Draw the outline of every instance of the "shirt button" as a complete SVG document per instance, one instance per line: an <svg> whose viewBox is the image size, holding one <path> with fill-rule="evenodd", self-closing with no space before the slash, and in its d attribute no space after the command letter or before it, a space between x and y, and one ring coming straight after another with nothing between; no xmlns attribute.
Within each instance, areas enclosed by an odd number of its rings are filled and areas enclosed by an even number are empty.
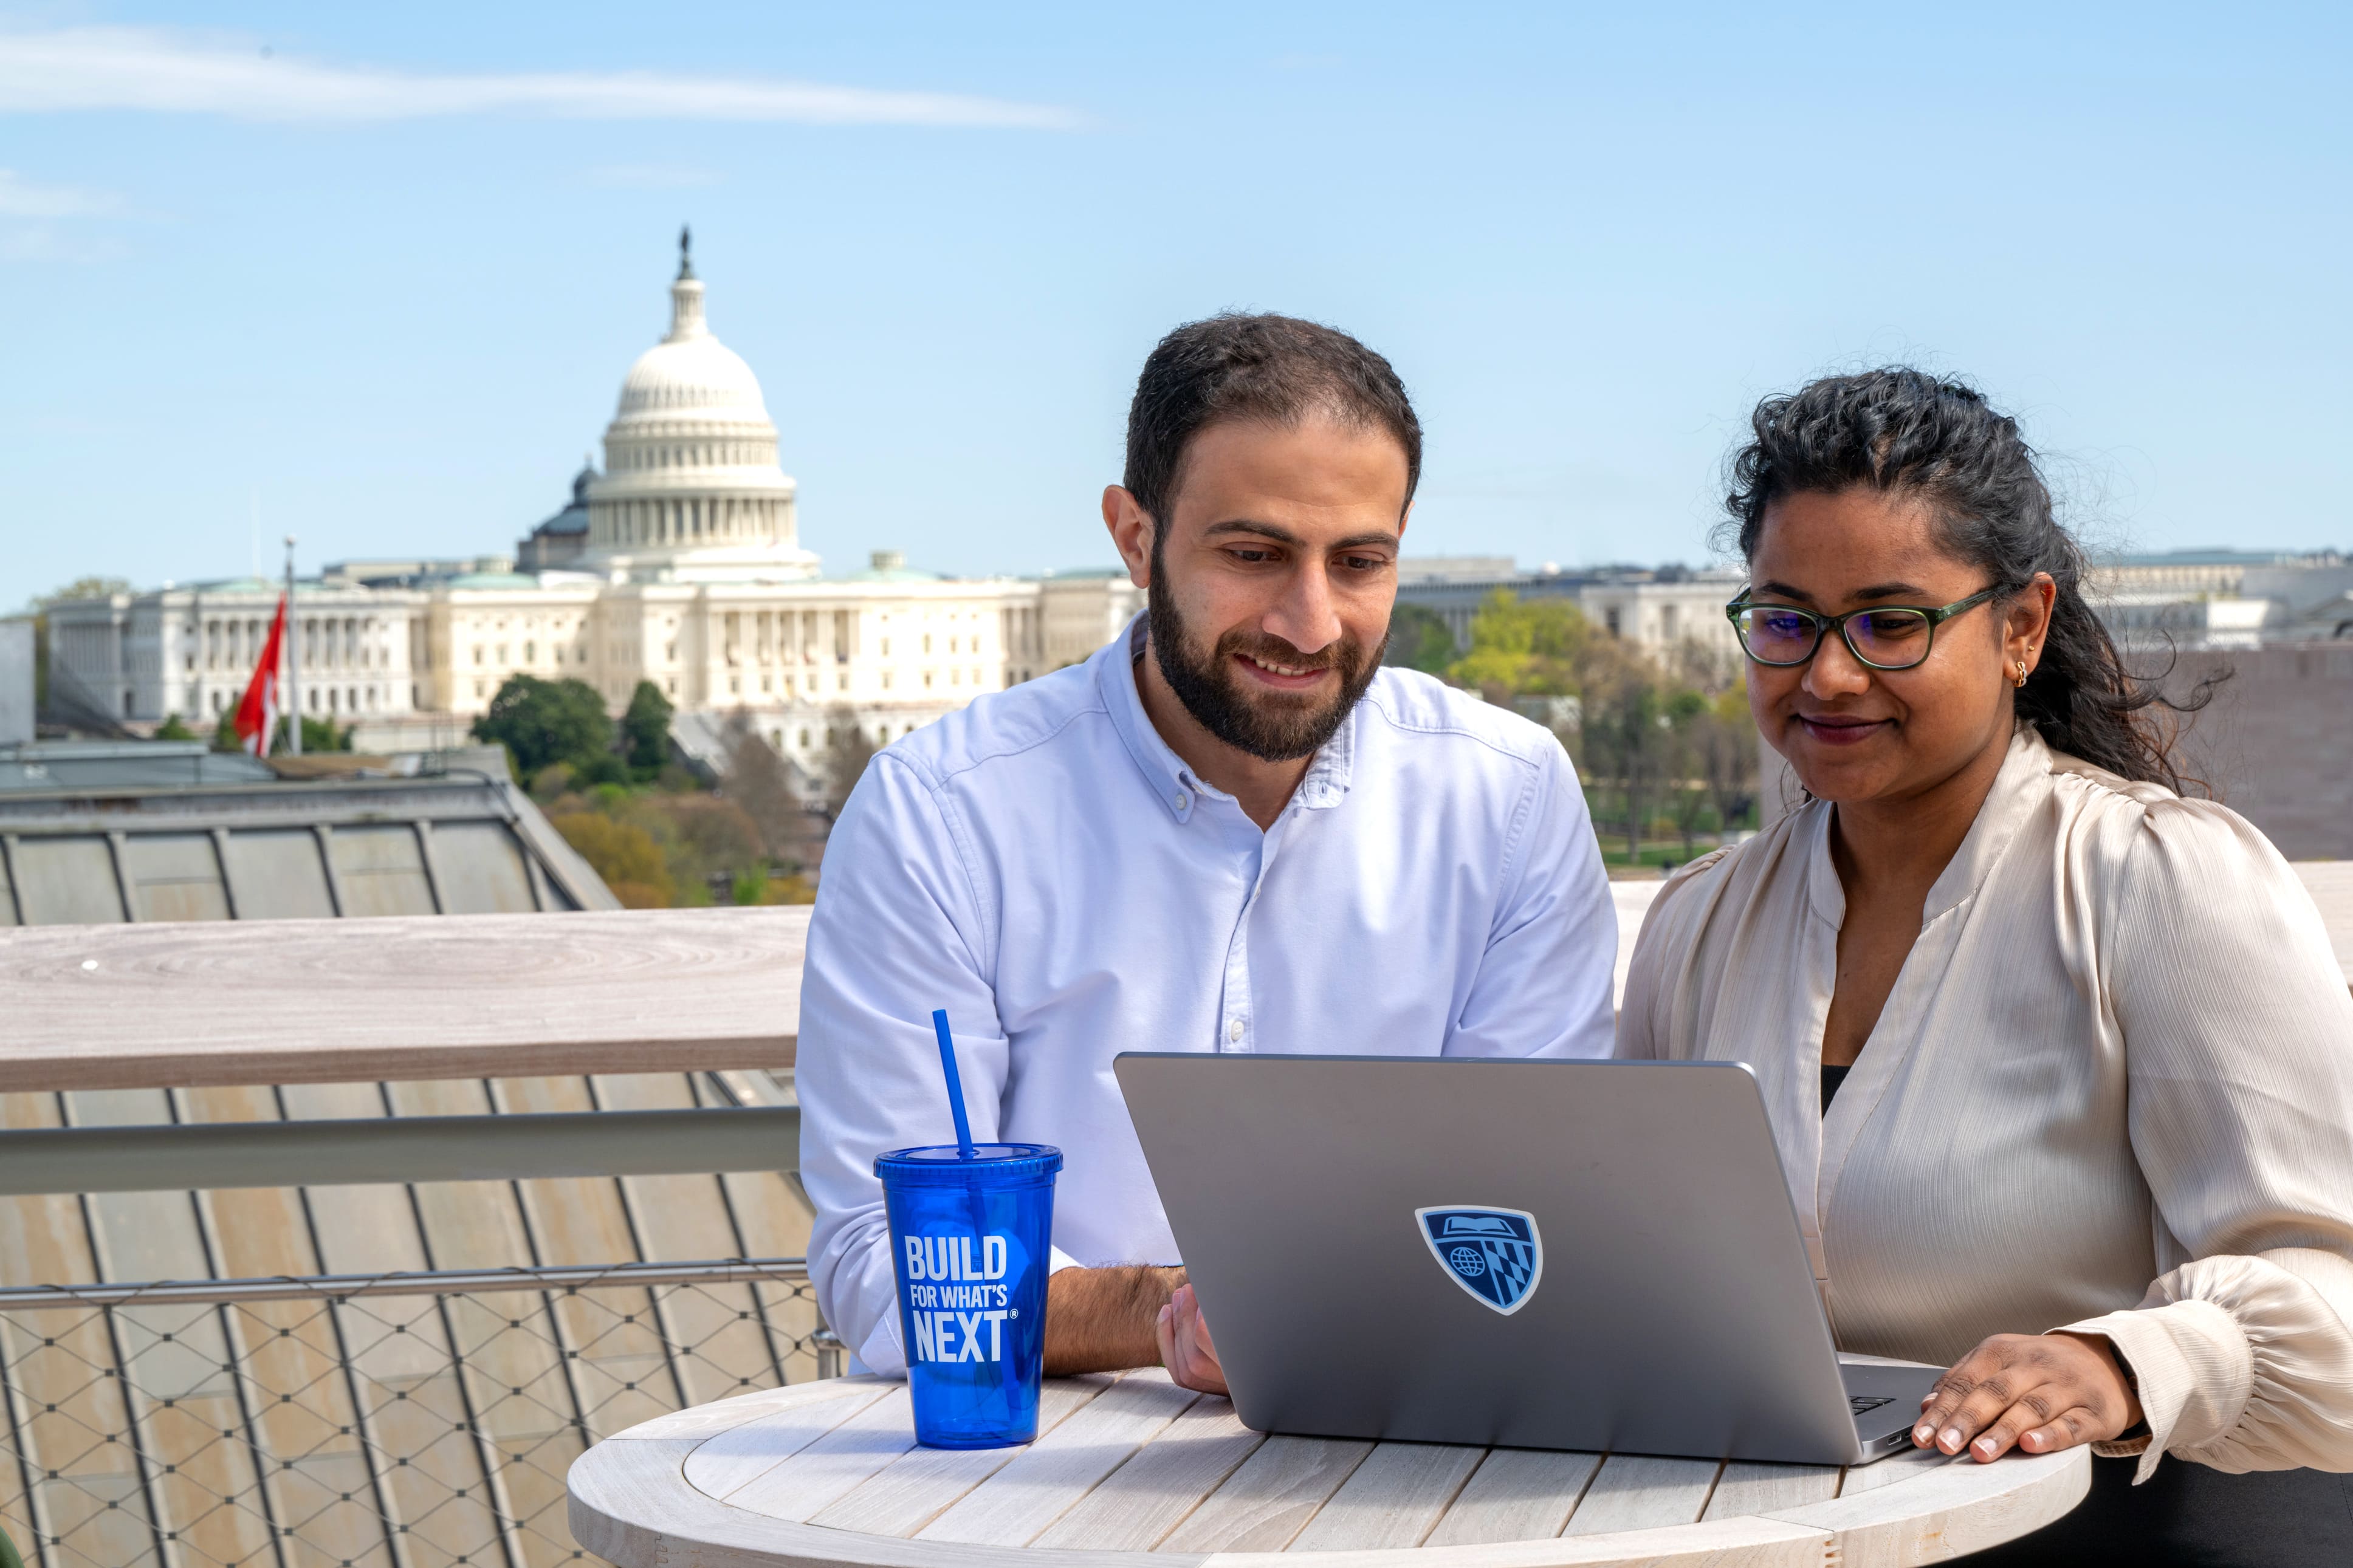
<svg viewBox="0 0 2353 1568"><path fill-rule="evenodd" d="M1243 1037L1245 1030L1244 1021L1240 1018L1235 1018L1229 1021L1227 1037L1229 1042L1240 1042Z"/></svg>
<svg viewBox="0 0 2353 1568"><path fill-rule="evenodd" d="M1189 796L1185 792L1178 792L1173 798L1173 804L1176 809L1182 811L1186 809L1189 803Z"/></svg>

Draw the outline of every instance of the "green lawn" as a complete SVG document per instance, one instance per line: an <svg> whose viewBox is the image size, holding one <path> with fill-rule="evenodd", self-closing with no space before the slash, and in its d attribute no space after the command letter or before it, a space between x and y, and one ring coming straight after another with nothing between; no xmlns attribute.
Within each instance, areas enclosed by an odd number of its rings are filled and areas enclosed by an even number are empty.
<svg viewBox="0 0 2353 1568"><path fill-rule="evenodd" d="M1601 840L1605 868L1626 868L1635 866L1660 868L1682 865L1714 849L1713 834L1698 838L1694 849L1687 852L1681 838L1664 840L1644 839L1639 858L1629 858L1623 837Z"/></svg>

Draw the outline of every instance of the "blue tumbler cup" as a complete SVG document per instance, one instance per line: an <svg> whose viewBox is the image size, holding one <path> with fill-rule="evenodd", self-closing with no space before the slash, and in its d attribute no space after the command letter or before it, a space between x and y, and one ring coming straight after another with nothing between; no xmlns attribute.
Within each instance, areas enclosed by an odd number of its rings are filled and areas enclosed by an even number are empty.
<svg viewBox="0 0 2353 1568"><path fill-rule="evenodd" d="M1060 1150L1044 1144L977 1144L968 1155L955 1146L910 1148L881 1154L874 1167L885 1191L918 1443L948 1449L1028 1444L1037 1434L1055 1177L1063 1163Z"/></svg>

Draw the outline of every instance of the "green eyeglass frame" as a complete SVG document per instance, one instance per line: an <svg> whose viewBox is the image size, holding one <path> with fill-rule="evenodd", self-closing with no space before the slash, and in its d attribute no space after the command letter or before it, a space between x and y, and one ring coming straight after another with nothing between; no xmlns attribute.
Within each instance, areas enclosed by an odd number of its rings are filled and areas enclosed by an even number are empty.
<svg viewBox="0 0 2353 1568"><path fill-rule="evenodd" d="M1933 648L1935 632L1941 624L1998 596L2004 589L1998 584L1967 598L1941 607L1893 605L1876 605L1828 616L1790 605L1752 603L1746 589L1724 607L1750 661L1770 668L1793 668L1806 664L1817 654L1825 630L1835 628L1850 654L1859 662L1876 670L1899 670L1915 668L1926 661ZM1926 635L1922 638L1918 657L1900 663L1870 657L1858 647L1849 624L1860 617L1918 616ZM1761 658L1750 644L1747 617L1751 612L1767 611L1798 617L1808 625L1812 634L1803 654L1790 659Z"/></svg>

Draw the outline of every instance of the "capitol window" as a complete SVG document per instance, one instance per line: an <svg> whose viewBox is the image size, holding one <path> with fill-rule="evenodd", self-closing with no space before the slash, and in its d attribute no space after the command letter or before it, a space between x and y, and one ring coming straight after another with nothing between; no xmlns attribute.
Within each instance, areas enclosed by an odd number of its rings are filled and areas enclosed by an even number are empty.
<svg viewBox="0 0 2353 1568"><path fill-rule="evenodd" d="M485 648L480 645L475 645L473 648L474 661L478 667L485 663Z"/></svg>

